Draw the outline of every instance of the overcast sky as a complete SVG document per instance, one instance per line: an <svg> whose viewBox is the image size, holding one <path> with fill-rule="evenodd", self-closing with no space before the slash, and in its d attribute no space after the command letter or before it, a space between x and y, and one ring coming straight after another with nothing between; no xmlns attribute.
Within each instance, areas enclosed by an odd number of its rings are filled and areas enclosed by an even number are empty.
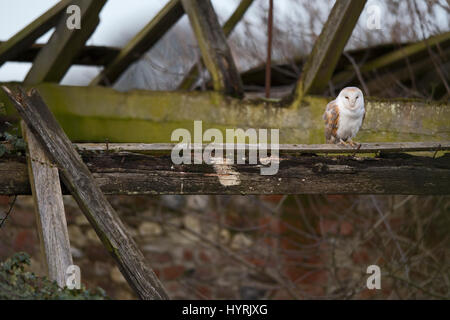
<svg viewBox="0 0 450 320"><path fill-rule="evenodd" d="M88 42L89 45L100 45L123 46L125 42L147 24L150 18L154 16L167 2L167 0L108 0L100 14L101 21L98 27ZM0 0L0 40L5 41L58 2L58 0ZM0 67L0 81L22 81L31 64L27 63L13 63L9 62ZM99 70L95 67L88 67L76 66L71 69L63 80L64 84L81 83L88 81L79 77L93 78ZM213 4L222 22L228 18L238 4L240 0L213 0ZM275 19L284 20L280 17L291 14L289 9L294 0L275 0ZM441 25L448 26L450 18L444 12L437 15ZM334 0L330 0L328 4L321 13L326 16ZM37 41L45 44L50 36L50 31ZM383 3L383 0L369 0L366 7L372 3ZM252 9L246 16L246 19L252 19ZM180 23L188 23L185 15ZM255 3L260 2L269 2L264 0L256 0Z"/></svg>
<svg viewBox="0 0 450 320"><path fill-rule="evenodd" d="M126 40L121 42L121 34L123 39L128 39L131 34L137 32L147 24L150 18L154 16L167 2L167 0L108 0L100 14L101 21L98 27L88 42L89 45L107 45L122 46ZM58 0L0 0L0 40L5 41L58 2ZM6 63L0 69L0 81L22 80L31 65L27 63ZM217 1L213 1L216 10L220 13L221 17L228 17L232 12L238 2L237 0ZM77 67L78 70L71 70L72 76L68 73L63 82L70 83L75 73L92 74L96 71L94 68ZM50 36L50 31L37 41L44 44Z"/></svg>

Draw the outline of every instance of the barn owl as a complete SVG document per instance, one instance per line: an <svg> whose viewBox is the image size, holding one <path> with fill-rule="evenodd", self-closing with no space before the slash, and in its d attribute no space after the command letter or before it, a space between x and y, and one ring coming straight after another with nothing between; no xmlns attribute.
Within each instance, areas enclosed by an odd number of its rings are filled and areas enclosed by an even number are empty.
<svg viewBox="0 0 450 320"><path fill-rule="evenodd" d="M363 122L365 115L364 99L362 91L356 87L346 87L341 91L336 99L328 103L323 118L325 121L325 133L326 143L338 143L344 145L356 146L359 145L351 140L358 132Z"/></svg>

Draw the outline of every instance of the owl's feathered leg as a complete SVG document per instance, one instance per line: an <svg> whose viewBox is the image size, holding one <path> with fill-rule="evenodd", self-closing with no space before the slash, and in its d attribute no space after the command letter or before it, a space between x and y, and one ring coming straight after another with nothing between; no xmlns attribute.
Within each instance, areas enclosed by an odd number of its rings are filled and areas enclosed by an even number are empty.
<svg viewBox="0 0 450 320"><path fill-rule="evenodd" d="M350 137L348 140L348 144L349 144L353 147L357 147L357 148L361 147L361 144L352 140Z"/></svg>
<svg viewBox="0 0 450 320"><path fill-rule="evenodd" d="M343 140L344 139L339 139L338 145L345 146L347 147L349 144L348 142Z"/></svg>

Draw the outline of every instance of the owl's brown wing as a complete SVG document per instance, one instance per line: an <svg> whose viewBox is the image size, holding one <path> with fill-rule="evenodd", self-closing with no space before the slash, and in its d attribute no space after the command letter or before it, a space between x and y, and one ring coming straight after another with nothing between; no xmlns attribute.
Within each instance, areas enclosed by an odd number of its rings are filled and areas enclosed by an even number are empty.
<svg viewBox="0 0 450 320"><path fill-rule="evenodd" d="M337 105L335 100L333 100L327 105L323 118L325 122L325 133L326 143L336 143L338 142L337 135L339 116L339 109Z"/></svg>

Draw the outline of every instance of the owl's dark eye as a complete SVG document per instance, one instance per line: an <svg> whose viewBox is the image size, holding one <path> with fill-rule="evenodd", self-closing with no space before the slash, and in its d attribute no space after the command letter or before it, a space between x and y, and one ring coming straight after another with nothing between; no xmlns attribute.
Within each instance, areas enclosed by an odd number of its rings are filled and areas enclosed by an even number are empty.
<svg viewBox="0 0 450 320"><path fill-rule="evenodd" d="M349 97L347 96L344 97L347 99L349 99Z"/></svg>
<svg viewBox="0 0 450 320"><path fill-rule="evenodd" d="M358 96L355 98L358 99L360 97Z"/></svg>

